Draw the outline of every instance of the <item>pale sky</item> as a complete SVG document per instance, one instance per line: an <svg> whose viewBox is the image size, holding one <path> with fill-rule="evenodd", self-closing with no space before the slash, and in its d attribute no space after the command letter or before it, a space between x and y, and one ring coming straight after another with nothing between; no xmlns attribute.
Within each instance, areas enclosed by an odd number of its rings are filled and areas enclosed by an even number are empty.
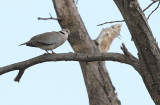
<svg viewBox="0 0 160 105"><path fill-rule="evenodd" d="M18 72L14 71L0 76L0 94L0 105L89 105L89 102L81 70L78 62L62 61L64 62L49 62L36 65L31 67L26 70L19 84L13 81ZM40 55L46 52L38 48L34 48L23 46L17 46L20 44L27 41L34 35L46 32L53 31L57 31L61 30L61 29L57 21L52 20L44 21L38 21L37 18L40 17L49 17L50 12L54 18L56 15L53 7L52 0L0 0L0 14L1 12L0 21L0 45L1 51L0 58L0 67L14 63L26 60ZM108 70L113 84L115 88L122 105L154 105L154 104L143 82L141 77L132 67L128 65L110 61L107 61L106 64ZM119 11L116 6L112 0L78 0L78 10L89 33L91 38L95 39L103 28L109 27L114 24L109 24L101 26L96 25L108 21L121 20L123 19ZM116 38L112 44L109 52L117 52L122 53L120 47L123 42L131 53L137 57L137 51L134 44L131 40L131 36L125 23L122 23L122 28L120 33L121 39ZM158 25L160 17L159 9L149 18L149 23L153 33L158 42L160 42L160 37L158 37L159 32ZM61 46L53 51L57 53L61 53L74 52L67 41ZM152 1L145 1L139 0L143 10ZM152 8L146 11L146 17L157 5L156 3Z"/></svg>

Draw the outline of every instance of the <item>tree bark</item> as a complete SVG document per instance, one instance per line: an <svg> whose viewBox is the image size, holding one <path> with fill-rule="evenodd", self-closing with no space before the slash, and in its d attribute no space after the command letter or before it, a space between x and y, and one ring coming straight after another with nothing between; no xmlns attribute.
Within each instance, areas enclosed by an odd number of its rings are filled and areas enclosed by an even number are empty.
<svg viewBox="0 0 160 105"><path fill-rule="evenodd" d="M61 18L61 20L59 20L59 23L62 28L66 28L70 30L71 32L71 34L68 40L72 47L75 53L100 53L100 51L98 45L96 45L95 41L91 40L80 16L73 0L53 0L54 7L56 11L58 19L59 18ZM90 105L120 105L120 101L118 100L117 95L115 92L114 86L112 84L108 73L105 66L105 62L103 61L97 61L95 62L80 62L80 63L84 78L88 94Z"/></svg>
<svg viewBox="0 0 160 105"><path fill-rule="evenodd" d="M132 58L127 57L123 54L117 53L61 53L57 54L45 54L29 59L25 61L20 62L12 64L2 67L0 67L0 75L16 70L22 71L20 73L21 76L23 74L24 70L25 70L30 67L34 65L46 62L55 61L78 61L85 62L102 61L115 61L131 65L135 68L137 68L139 67L138 62L139 62L137 58L131 57Z"/></svg>
<svg viewBox="0 0 160 105"><path fill-rule="evenodd" d="M140 64L140 75L141 75L146 86L152 98L156 105L160 105L160 51L155 39L154 38L151 30L149 26L146 18L142 10L141 9L137 0L114 0L114 1L119 9L129 29L133 40L138 51L138 55Z"/></svg>

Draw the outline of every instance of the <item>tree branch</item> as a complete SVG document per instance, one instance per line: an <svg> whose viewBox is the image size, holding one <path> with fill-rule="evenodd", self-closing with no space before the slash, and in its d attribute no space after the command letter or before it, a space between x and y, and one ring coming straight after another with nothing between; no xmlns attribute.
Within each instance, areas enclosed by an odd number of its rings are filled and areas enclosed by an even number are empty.
<svg viewBox="0 0 160 105"><path fill-rule="evenodd" d="M124 54L124 56L128 58L129 59L131 59L128 61L132 61L129 63L132 63L135 58L136 61L134 62L138 61L136 60L137 58L130 53L126 47L124 43L123 42L121 48ZM138 70L136 71L140 73L140 67L139 63L133 63L133 68L134 66L135 70Z"/></svg>
<svg viewBox="0 0 160 105"><path fill-rule="evenodd" d="M160 53L159 48L154 38L151 30L149 26L146 18L138 2L138 0L114 0L114 1L119 9L127 25L132 37L132 39L134 42L138 52L139 61L140 65L140 73L147 88L152 98L156 105L160 105L160 93L159 95L160 84L155 84L153 87L153 83L157 83L158 82L160 83L160 61Z"/></svg>
<svg viewBox="0 0 160 105"><path fill-rule="evenodd" d="M114 21L106 22L99 24L96 26L101 26L105 24L111 23L124 22L126 21L122 20L117 20L119 21Z"/></svg>
<svg viewBox="0 0 160 105"><path fill-rule="evenodd" d="M118 53L87 53L89 54L83 53L77 53L79 54L73 53L62 53L60 54L44 54L28 60L12 64L7 66L1 67L0 68L0 75L2 75L2 74L16 70L19 70L19 72L16 78L15 77L15 81L19 81L21 77L23 74L23 73L27 68L40 63L52 61L80 61L85 62L102 61L115 61L128 64L134 66L134 68L138 68L134 65L138 65L138 59L136 58L129 58L129 59L122 54Z"/></svg>
<svg viewBox="0 0 160 105"><path fill-rule="evenodd" d="M125 45L123 42L121 48L124 53L124 55L129 56L127 57L133 58L131 57L135 58L128 50Z"/></svg>
<svg viewBox="0 0 160 105"><path fill-rule="evenodd" d="M102 23L97 25L97 26L101 26L105 24L114 23L121 22L125 22L125 20L118 20L116 21L111 21ZM143 11L144 12L148 9L155 3L158 1L160 1L160 0L154 0L153 2L146 7ZM159 7L159 3L158 6L152 11L148 17L149 20L150 15Z"/></svg>
<svg viewBox="0 0 160 105"><path fill-rule="evenodd" d="M61 18L53 18L51 14L49 12L50 17L48 18L44 18L38 17L38 20L61 20Z"/></svg>
<svg viewBox="0 0 160 105"><path fill-rule="evenodd" d="M54 6L57 16L62 18L61 21L58 21L61 27L62 28L66 28L70 30L71 34L68 39L69 42L73 49L75 53L100 53L98 46L96 45L89 35L83 22L79 14L76 6L73 0L52 0L54 5ZM81 67L88 95L90 105L120 105L120 102L118 98L115 99L114 104L112 104L112 98L115 98L115 89L110 79L109 75L105 66L105 62L104 61L92 62L87 63L85 62L81 62L82 61L79 62ZM97 98L93 98L93 96L99 97ZM110 94L110 96L107 95Z"/></svg>
<svg viewBox="0 0 160 105"><path fill-rule="evenodd" d="M159 8L160 2L160 0L157 6L149 15L147 19L149 19L152 14ZM155 2L156 2L156 1L155 0Z"/></svg>
<svg viewBox="0 0 160 105"><path fill-rule="evenodd" d="M102 52L103 53L108 51L113 40L117 37L120 32L121 28L122 25L120 24L116 24L118 25L113 25L112 27L103 29L102 30L100 33L100 34L95 41L95 42L98 46L101 53Z"/></svg>
<svg viewBox="0 0 160 105"><path fill-rule="evenodd" d="M153 4L157 2L158 1L154 1L146 7L143 11L144 12L152 6Z"/></svg>
<svg viewBox="0 0 160 105"><path fill-rule="evenodd" d="M19 73L17 75L14 80L15 82L19 82L21 78L24 73L25 69L21 70L19 70Z"/></svg>

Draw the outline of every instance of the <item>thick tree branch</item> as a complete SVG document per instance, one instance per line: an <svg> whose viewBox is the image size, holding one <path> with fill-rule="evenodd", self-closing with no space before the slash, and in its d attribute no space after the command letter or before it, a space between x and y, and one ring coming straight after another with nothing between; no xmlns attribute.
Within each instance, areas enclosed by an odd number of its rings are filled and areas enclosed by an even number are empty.
<svg viewBox="0 0 160 105"><path fill-rule="evenodd" d="M103 29L102 30L100 33L100 34L95 41L96 44L98 45L100 52L104 52L103 53L108 51L112 42L115 38L116 37L119 35L121 28L122 25L120 24L116 24L118 25L113 25L113 26L109 28Z"/></svg>
<svg viewBox="0 0 160 105"><path fill-rule="evenodd" d="M90 37L79 14L76 6L74 1L72 0L52 0L57 14L57 17L61 17L62 19L59 21L58 21L60 25L62 28L66 28L70 30L71 34L68 39L69 42L73 49L75 53L100 53L99 49L98 47ZM89 100L90 105L119 105L121 104L116 95L114 86L113 86L108 73L105 66L105 62L104 61L92 62L87 63L85 62L81 62L82 61L79 62L81 67L85 83L88 94ZM114 98L115 100L113 101L112 99Z"/></svg>
<svg viewBox="0 0 160 105"><path fill-rule="evenodd" d="M89 54L83 53L77 53L79 54L71 53L64 53L62 54L44 54L34 58L24 61L12 64L7 66L1 67L0 68L0 75L2 75L2 74L16 70L19 70L19 72L16 78L15 77L15 81L19 81L19 78L20 80L22 73L23 75L24 70L28 69L27 68L40 63L52 61L80 61L85 62L102 61L115 61L131 65L135 68L138 68L138 59L134 58L129 58L129 59L125 57L125 55L117 53L87 53Z"/></svg>
<svg viewBox="0 0 160 105"><path fill-rule="evenodd" d="M160 105L160 91L159 93L160 85L160 53L159 48L154 38L151 30L149 26L146 18L140 6L139 5L138 0L114 0L114 1L119 9L127 25L132 37L132 39L134 42L138 51L138 54L140 65L141 70L140 68L141 73L140 73L149 92L152 98L156 105Z"/></svg>

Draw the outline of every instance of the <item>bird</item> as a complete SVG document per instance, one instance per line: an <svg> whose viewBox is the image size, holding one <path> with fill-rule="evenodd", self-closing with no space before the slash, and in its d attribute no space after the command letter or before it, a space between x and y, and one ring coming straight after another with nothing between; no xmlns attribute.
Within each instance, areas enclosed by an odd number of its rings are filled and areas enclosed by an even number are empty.
<svg viewBox="0 0 160 105"><path fill-rule="evenodd" d="M49 50L53 53L51 54L54 54L53 49L54 49L60 46L68 39L68 35L70 35L70 31L67 29L62 29L61 31L57 31L56 33L56 31L48 32L40 34L34 36L28 41L19 45L19 46L24 45L31 47L36 47L41 49L44 50L49 54L48 50Z"/></svg>

